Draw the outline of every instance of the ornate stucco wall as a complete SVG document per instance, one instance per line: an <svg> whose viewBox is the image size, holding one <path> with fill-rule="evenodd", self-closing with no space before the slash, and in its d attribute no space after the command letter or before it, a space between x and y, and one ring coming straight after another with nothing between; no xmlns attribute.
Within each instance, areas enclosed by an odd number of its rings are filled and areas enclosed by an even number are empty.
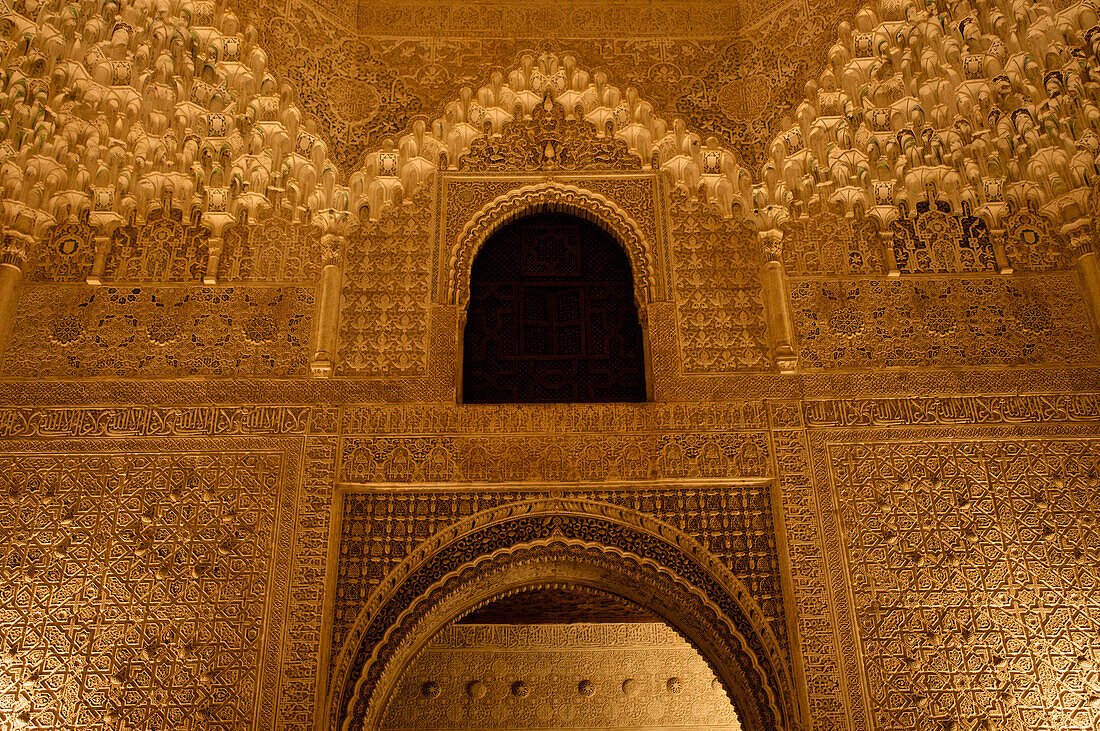
<svg viewBox="0 0 1100 731"><path fill-rule="evenodd" d="M744 728L1094 730L1100 721L1100 367L1095 213L1100 145L1100 17L1091 3L778 4L766 10L701 2L407 2L225 4L162 2L0 5L0 203L4 240L0 287L0 728L334 728L343 718L372 718L422 627L486 599L486 576L538 584L556 580L635 596L694 642L734 701ZM648 346L651 400L645 404L472 406L459 403L462 320L476 248L506 220L543 208L581 214L611 232L627 251Z"/></svg>

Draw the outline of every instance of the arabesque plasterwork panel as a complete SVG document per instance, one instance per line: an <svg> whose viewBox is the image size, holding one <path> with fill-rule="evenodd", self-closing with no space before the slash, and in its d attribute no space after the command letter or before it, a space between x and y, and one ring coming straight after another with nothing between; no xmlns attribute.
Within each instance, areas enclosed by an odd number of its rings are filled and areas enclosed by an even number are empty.
<svg viewBox="0 0 1100 731"><path fill-rule="evenodd" d="M526 500L528 542L485 569L484 581L551 558L619 573L698 620L691 588L721 574L761 608L737 617L789 697L763 703L765 682L743 684L762 712L805 720L795 731L1092 731L1100 722L1098 560L1100 241L1100 12L1092 2L942 3L832 0L759 6L701 1L359 0L34 3L18 0L0 6L0 441L0 719L25 728L326 729L330 673L368 605L417 621L438 609L373 593L400 583L401 560L447 545L442 571L477 573L476 558L438 537L484 509L498 518ZM651 404L460 406L458 390L467 271L479 244L506 219L543 206L586 214L612 229L630 255L650 351ZM691 549L675 560L692 581L640 581L668 535ZM498 537L486 530L469 544L488 554ZM433 586L427 557L416 586ZM715 559L702 574L687 554ZM628 512L645 529L623 533ZM367 668L366 653L342 667Z"/></svg>
<svg viewBox="0 0 1100 731"><path fill-rule="evenodd" d="M1095 439L1031 439L954 442L880 443L829 446L829 458L846 529L846 555L877 728L888 730L966 719L979 728L1084 730L1095 728L1100 719L1100 701L1095 672L1100 652L1096 629L1100 616L1100 598L1096 594L1100 536L1098 532L1097 457L1100 445Z"/></svg>
<svg viewBox="0 0 1100 731"><path fill-rule="evenodd" d="M304 4L274 5L265 2L239 6L238 13L256 25L280 77L290 80L300 103L325 131L334 157L346 171L358 165L364 153L387 136L398 137L417 115L436 116L464 85L477 88L495 68L511 68L525 52L535 56L544 51L574 54L582 66L602 70L624 87L635 86L662 116L682 116L705 137L712 135L738 150L747 165L756 168L763 162L768 142L780 129L781 116L792 113L806 81L815 73L838 22L856 10L858 4L843 2L820 4L778 3L765 12L756 7L739 29L724 31L736 11L730 6L693 5L691 11L650 5L583 13L584 24L573 25L560 5L518 10L511 4L478 3L464 6L460 14L444 5L417 4L413 12L376 3L356 12L357 21L333 22L333 15ZM602 36L599 27L618 28ZM651 13L654 20L647 25L642 19Z"/></svg>
<svg viewBox="0 0 1100 731"><path fill-rule="evenodd" d="M741 731L737 717L719 681L696 650L665 624L655 622L518 625L453 624L437 635L410 668L387 708L381 728L387 731L449 726L490 729L552 729L568 725L587 728L661 728L674 725L687 731Z"/></svg>
<svg viewBox="0 0 1100 731"><path fill-rule="evenodd" d="M23 377L34 375L63 376L77 371L82 377L97 376L156 378L201 375L239 377L303 375L306 369L307 343L314 316L314 289L310 287L241 286L237 287L89 287L85 285L24 285L17 317L22 323L10 348L4 354L2 367L5 375Z"/></svg>
<svg viewBox="0 0 1100 731"><path fill-rule="evenodd" d="M1096 337L1089 320L1076 272L1006 278L998 275L949 279L929 278L823 280L809 279L791 281L791 298L802 362L806 367L831 369L882 366L917 368L950 366L1083 364L1097 361Z"/></svg>
<svg viewBox="0 0 1100 731"><path fill-rule="evenodd" d="M838 538L841 559L831 570L844 572L833 582L852 591L857 655L867 668L868 708L876 728L901 729L947 724L1016 729L1092 729L1097 722L1096 643L1095 551L1099 548L1095 511L1096 421L1085 427L952 428L816 432L812 438L820 495L834 504L843 526Z"/></svg>
<svg viewBox="0 0 1100 731"><path fill-rule="evenodd" d="M346 492L343 497L339 564L337 568L332 646L341 647L365 597L370 595L386 575L420 543L467 516L510 503L559 495L567 498L593 500L621 506L650 515L688 533L724 563L748 587L767 618L781 629L785 621L779 563L775 543L770 488L765 480L678 486L653 485L612 485L582 489L508 488L492 489L460 485L375 492L365 487ZM784 630L779 638L785 650L787 643Z"/></svg>
<svg viewBox="0 0 1100 731"><path fill-rule="evenodd" d="M5 717L36 728L66 730L130 724L170 727L190 719L208 729L272 726L283 659L279 628L289 587L290 548L296 509L298 467L297 440L255 437L227 440L92 439L6 442L2 460L4 556L0 608L5 676L0 686L0 709Z"/></svg>
<svg viewBox="0 0 1100 731"><path fill-rule="evenodd" d="M386 210L379 220L358 228L349 234L344 256L346 262L342 295L337 371L340 375L371 377L423 377L427 372L428 335L431 280L432 211L428 194L423 193Z"/></svg>
<svg viewBox="0 0 1100 731"><path fill-rule="evenodd" d="M258 473L250 467L245 473L227 468L233 460L268 459L265 451L235 447L262 443L259 434L306 436L302 487L297 494L297 518L277 521L298 537L280 549L265 543L275 557L291 549L296 559L277 559L293 579L287 617L291 628L278 645L286 658L280 680L263 681L281 689L281 717L288 728L308 728L315 701L317 658L330 639L320 634L321 608L316 599L324 584L330 545L328 522L338 455L366 440L405 448L415 458L417 444L434 433L475 443L508 443L515 432L564 426L613 441L622 430L764 435L774 446L783 519L765 518L769 525L781 527L793 581L797 652L805 671L809 707L815 728L862 728L864 713L890 727L905 728L905 713L927 711L929 718L967 720L966 704L1000 693L1001 686L991 680L1011 676L1019 696L1047 698L1053 687L1041 667L1062 668L1066 692L1085 694L1080 707L1065 706L1062 721L1068 728L1086 728L1090 676L1079 652L1096 652L1088 643L1071 653L1055 643L1034 669L1022 654L1001 656L1005 666L936 685L938 656L926 653L921 665L897 659L909 657L906 643L929 642L921 630L867 621L875 596L896 596L888 606L906 615L924 616L904 602L896 580L882 584L884 574L858 568L884 552L883 570L918 579L954 575L952 582L973 579L968 550L986 556L991 538L1005 529L1004 516L988 512L1004 499L992 500L1006 489L1020 552L998 539L1002 551L980 576L1007 577L998 567L1021 561L1027 571L1035 550L1060 546L1056 554L1043 554L1040 584L1021 580L1019 593L986 584L983 593L969 593L974 618L1000 617L997 635L1007 647L1034 644L1033 625L1020 626L1020 635L1005 616L1016 600L1025 609L1040 596L1027 593L1042 585L1044 593L1054 586L1049 582L1087 575L1088 552L1096 533L1087 509L1097 447L1088 438L1094 439L1100 398L1092 394L775 402L765 411L760 403L642 406L448 407L377 406L325 410L302 408L176 407L176 408L10 409L0 413L8 451L39 455L42 476L56 475L35 485L56 484L40 515L73 503L63 497L94 482L64 482L63 475L95 475L90 459L102 470L117 463L143 496L163 483L167 500L157 502L151 523L138 502L133 523L138 538L147 533L154 536L146 561L157 555L165 571L176 571L166 557L192 554L158 550L156 527L163 513L173 515L172 474L194 474L211 483L219 496L250 494ZM577 494L611 501L660 516L690 533L708 524L697 537L720 557L727 550L732 571L744 576L767 607L767 598L776 592L774 572L765 582L758 571L779 546L767 541L775 527L754 527L741 535L766 540L760 556L725 541L738 533L724 523L716 529L713 515L770 516L767 481L737 480L731 485L688 487L675 481L647 487L644 479L635 486L625 482L570 489ZM482 508L542 492L508 485L472 487L472 491L434 488L428 493L412 485L398 491L373 492L360 486L344 497L346 518L360 513L353 505L384 507L380 514L372 507L361 520L351 517L347 526L361 525L365 547L379 544L361 555L381 558L380 573L373 558L351 573L373 582L417 542L420 536ZM13 583L17 590L82 556L78 541L57 551L63 533L81 521L63 516L47 532L24 545L12 544L26 568L26 557L42 556L41 569ZM867 696L862 669L865 659L892 684L921 682L932 700L913 711L896 694ZM968 631L962 624L937 631L981 648L993 647L985 624ZM921 496L939 495L952 518L928 526ZM507 459L520 460L494 448L485 452L487 475L507 475ZM423 479L408 460L373 479ZM1068 622L1091 611L1086 592L1078 615L1054 607L1051 621ZM404 527L372 525L376 514L392 522L405 504L410 516ZM153 447L145 435L163 435L186 446L182 451L164 452L161 440ZM270 452L277 465L297 464L298 447ZM905 541L924 541L931 549L922 564ZM904 491L898 485L920 472L928 486ZM128 667L138 668L162 656L144 659L136 645ZM209 510L210 500L200 490L194 497L197 511ZM972 490L968 501L961 501L955 482L963 481ZM579 452L573 459L579 476L590 451ZM214 541L210 571L225 560ZM942 583L921 584L927 591L955 591ZM22 502L33 499L39 488L9 497ZM189 564L180 571L183 583L201 581L192 577ZM553 438L526 436L525 449ZM349 599L363 596L365 589L342 590ZM11 478L29 474L23 459ZM888 495L892 509L886 510L875 495ZM206 727L217 728L221 716L212 713ZM181 663L168 649L163 662ZM103 688L118 688L107 673ZM156 586L156 567L149 569L151 586ZM950 601L928 602L928 606L954 606ZM855 591L855 605L846 597L849 585ZM1080 539L1059 539L1075 529ZM947 698L962 698L962 706L949 705ZM1071 645L1075 624L1066 624ZM421 505L436 523L421 517ZM830 524L838 515L846 528ZM218 532L230 524L215 520ZM239 540L260 540L252 532ZM185 506L191 492L177 498ZM828 506L839 499L839 512ZM588 479L603 479L599 470Z"/></svg>
<svg viewBox="0 0 1100 731"><path fill-rule="evenodd" d="M675 191L669 212L675 275L675 296L679 337L678 359L682 362L682 372L690 374L716 374L737 371L766 371L774 368L765 319L760 271L763 264L763 252L754 234L742 222L724 218L715 206Z"/></svg>

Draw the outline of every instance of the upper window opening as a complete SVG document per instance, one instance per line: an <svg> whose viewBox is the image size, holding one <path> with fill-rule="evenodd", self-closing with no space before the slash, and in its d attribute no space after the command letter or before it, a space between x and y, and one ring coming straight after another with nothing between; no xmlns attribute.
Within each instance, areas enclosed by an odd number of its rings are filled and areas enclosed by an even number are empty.
<svg viewBox="0 0 1100 731"><path fill-rule="evenodd" d="M646 397L643 337L634 301L630 263L621 246L605 230L579 217L560 213L540 213L507 224L487 240L473 262L464 342L463 401L472 403L579 402L644 401Z"/></svg>

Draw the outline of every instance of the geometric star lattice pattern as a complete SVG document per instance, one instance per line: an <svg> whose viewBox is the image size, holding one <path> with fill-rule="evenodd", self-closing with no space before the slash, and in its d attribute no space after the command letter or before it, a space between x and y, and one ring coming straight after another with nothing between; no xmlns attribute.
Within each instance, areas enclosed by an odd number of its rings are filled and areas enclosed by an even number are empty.
<svg viewBox="0 0 1100 731"><path fill-rule="evenodd" d="M282 457L281 453L25 454L0 459L0 622L0 719L10 720L10 728L64 729L107 728L151 729L234 729L251 727L258 684L266 577L273 539Z"/></svg>
<svg viewBox="0 0 1100 731"><path fill-rule="evenodd" d="M861 642L878 729L995 729L1007 731L1094 731L1100 727L1100 472L1100 441L1023 439L1011 441L830 445L830 458L846 525L845 539Z"/></svg>

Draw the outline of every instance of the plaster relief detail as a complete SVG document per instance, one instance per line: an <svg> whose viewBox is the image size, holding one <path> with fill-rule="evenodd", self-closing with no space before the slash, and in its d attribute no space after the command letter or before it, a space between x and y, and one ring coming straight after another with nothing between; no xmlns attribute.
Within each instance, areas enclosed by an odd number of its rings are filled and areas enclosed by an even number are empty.
<svg viewBox="0 0 1100 731"><path fill-rule="evenodd" d="M462 491L451 488L428 491L408 490L377 494L349 492L343 497L342 548L337 574L337 601L334 613L333 647L343 645L363 598L370 595L384 579L421 542L467 516L519 500L550 497L548 490L526 490ZM740 483L732 486L685 488L647 486L563 491L564 497L598 500L633 510L670 523L691 536L726 565L748 588L766 616L778 624L783 621L783 604L769 492L765 485ZM786 639L781 635L780 642L786 648Z"/></svg>
<svg viewBox="0 0 1100 731"><path fill-rule="evenodd" d="M383 377L388 376L422 376L426 372L428 320L431 266L430 206L426 195L389 207L372 225L358 227L348 236L342 297L337 372L343 375Z"/></svg>
<svg viewBox="0 0 1100 731"><path fill-rule="evenodd" d="M23 726L45 729L94 729L116 725L169 727L190 720L205 729L231 729L272 720L279 634L265 632L268 593L285 588L285 567L271 572L279 531L288 511L286 476L294 460L268 444L254 443L248 451L181 448L169 455L139 447L106 450L87 444L73 452L6 450L0 461L0 486L3 497L0 525L5 534L0 582L0 660L5 672L0 688L0 715Z"/></svg>
<svg viewBox="0 0 1100 731"><path fill-rule="evenodd" d="M359 483L452 481L481 483L563 481L641 480L670 477L761 477L768 474L766 435L748 432L723 434L648 434L590 435L581 434L496 437L420 436L406 438L354 437L344 440L342 480Z"/></svg>
<svg viewBox="0 0 1100 731"><path fill-rule="evenodd" d="M1100 646L1095 628L1100 614L1096 568L1100 552L1097 441L1012 439L1008 440L893 442L829 445L829 461L844 530L846 558L853 592L862 654L865 658L876 727L887 731L949 725L986 729L1093 729L1100 720L1100 691L1096 672Z"/></svg>
<svg viewBox="0 0 1100 731"><path fill-rule="evenodd" d="M241 376L302 374L305 369L306 347L313 311L312 289L260 287L252 288L133 288L27 285L21 299L19 317L21 326L2 363L6 374L65 376L77 372L85 376L108 375L145 378L196 375Z"/></svg>
<svg viewBox="0 0 1100 731"><path fill-rule="evenodd" d="M670 212L675 269L676 299L683 371L689 373L718 373L736 371L771 370L774 364L767 338L760 271L763 264L763 256L759 244L751 231L740 222L724 219L714 206L678 192L673 194Z"/></svg>
<svg viewBox="0 0 1100 731"><path fill-rule="evenodd" d="M791 296L803 365L813 368L856 368L876 365L918 367L961 365L1074 364L1094 362L1097 356L1096 343L1075 272L1041 277L1018 278L990 277L958 279L807 281L792 283Z"/></svg>

